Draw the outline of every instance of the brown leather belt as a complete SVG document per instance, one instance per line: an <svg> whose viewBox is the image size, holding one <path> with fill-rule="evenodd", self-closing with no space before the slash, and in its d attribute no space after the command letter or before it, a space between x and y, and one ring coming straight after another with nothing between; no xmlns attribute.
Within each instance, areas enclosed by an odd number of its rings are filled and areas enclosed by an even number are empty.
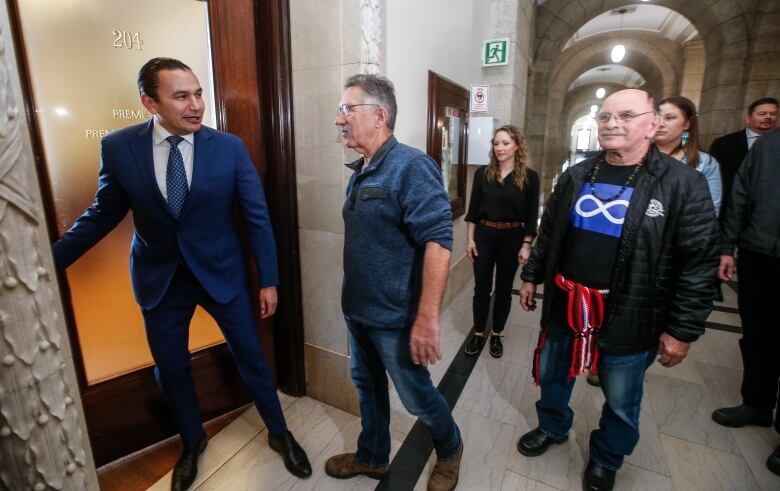
<svg viewBox="0 0 780 491"><path fill-rule="evenodd" d="M484 225L491 228L498 229L512 229L522 227L523 223L519 221L507 222L497 222L481 219L480 224Z"/></svg>

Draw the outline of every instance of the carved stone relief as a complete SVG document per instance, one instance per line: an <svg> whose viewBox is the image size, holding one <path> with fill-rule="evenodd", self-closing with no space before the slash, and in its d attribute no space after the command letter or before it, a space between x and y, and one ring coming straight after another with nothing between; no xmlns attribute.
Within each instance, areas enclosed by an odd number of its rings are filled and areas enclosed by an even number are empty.
<svg viewBox="0 0 780 491"><path fill-rule="evenodd" d="M0 12L0 475L0 488L42 490L54 489L71 490L97 489L93 461L88 445L77 386L73 370L66 330L64 325L35 171L18 83L7 13L4 7Z"/></svg>

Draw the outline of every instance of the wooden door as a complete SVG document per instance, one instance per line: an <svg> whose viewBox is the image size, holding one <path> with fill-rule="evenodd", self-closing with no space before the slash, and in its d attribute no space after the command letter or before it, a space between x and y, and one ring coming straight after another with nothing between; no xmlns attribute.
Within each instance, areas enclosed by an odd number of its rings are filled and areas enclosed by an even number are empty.
<svg viewBox="0 0 780 491"><path fill-rule="evenodd" d="M215 120L219 129L236 134L243 139L264 183L278 246L281 282L277 315L268 321L257 320L258 332L264 351L276 373L280 389L292 395L304 394L303 344L299 271L293 140L288 0L208 0L208 25L187 27L209 29L215 100ZM91 443L98 466L176 434L176 428L153 376L153 367L148 366L102 380L88 381L68 279L63 275L60 284ZM207 420L249 403L251 399L223 342L193 352L193 372L203 418ZM47 156L32 81L36 67L29 65L25 41L23 0L10 0L9 7L12 19L32 136L51 237L59 236ZM249 277L252 290L257 291L258 283L251 267ZM140 46L141 38L134 46L133 32L129 31L129 49ZM113 320L107 316L104 329L111 329ZM120 29L119 44L125 40Z"/></svg>

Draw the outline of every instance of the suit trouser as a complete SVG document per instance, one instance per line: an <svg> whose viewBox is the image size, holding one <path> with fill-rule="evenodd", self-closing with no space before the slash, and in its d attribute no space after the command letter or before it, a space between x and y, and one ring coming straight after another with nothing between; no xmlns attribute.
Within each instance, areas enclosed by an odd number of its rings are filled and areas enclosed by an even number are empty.
<svg viewBox="0 0 780 491"><path fill-rule="evenodd" d="M200 415L195 387L191 374L191 357L188 347L189 325L197 305L203 307L217 322L224 336L229 349L245 382L253 395L258 411L272 435L280 435L288 431L270 368L262 351L255 330L255 320L248 289L244 288L237 297L226 303L218 303L207 293L189 270L180 266L174 275L164 297L156 307L147 310L142 309L149 346L156 364L155 376L177 422L185 448L192 448L205 435Z"/></svg>
<svg viewBox="0 0 780 491"><path fill-rule="evenodd" d="M740 341L744 370L741 391L744 405L763 411L771 411L780 404L778 385L780 378L780 321L777 308L777 283L780 278L780 258L770 256L740 248L738 255L739 290L738 301L743 331L743 335ZM780 433L780 410L775 419L775 427Z"/></svg>
<svg viewBox="0 0 780 491"><path fill-rule="evenodd" d="M481 224L476 224L474 237L478 254L474 263L475 288L473 299L473 324L476 332L484 332L489 311L490 297L493 284L493 272L495 268L495 293L492 331L496 333L502 333L511 308L511 295L514 278L519 265L518 260L518 254L523 244L524 231L522 227L511 229L494 229Z"/></svg>

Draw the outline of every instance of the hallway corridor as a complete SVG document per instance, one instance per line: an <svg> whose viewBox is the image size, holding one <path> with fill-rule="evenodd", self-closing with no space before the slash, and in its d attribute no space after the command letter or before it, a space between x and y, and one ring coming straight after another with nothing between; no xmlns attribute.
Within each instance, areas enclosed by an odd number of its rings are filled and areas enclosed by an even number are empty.
<svg viewBox="0 0 780 491"><path fill-rule="evenodd" d="M690 354L682 364L669 370L655 363L648 371L641 420L643 436L617 477L616 490L777 490L780 486L780 479L765 468L764 461L778 443L776 433L770 428L748 427L734 430L716 425L709 417L714 408L738 404L742 365L737 342L740 323L734 290L724 286L725 299L710 316L706 335L692 345ZM464 435L465 446L458 490L558 490L581 489L581 475L587 461L588 435L597 424L603 397L600 390L578 379L571 404L576 413L573 433L568 442L533 460L520 455L515 448L519 436L537 425L534 403L539 394L531 379L530 364L537 337L538 313L523 313L515 301L506 333L504 358L496 360L486 350L479 356L455 405L454 415ZM307 397L297 399L281 396L290 428L308 453L315 473L309 480L297 480L285 470L278 455L268 447L266 431L253 407L211 439L201 462L201 470L193 490L375 490L379 482L365 477L342 481L324 475L324 463L330 455L353 450L360 428L360 418ZM435 383L439 384L448 370L462 372L462 367L452 367L471 325L472 282L461 291L442 316L442 361L430 370ZM414 446L425 446L422 438L409 436L416 419L408 415L393 392L392 433L394 458L404 441L412 451L393 461L392 475L379 489L407 489L406 481L414 478ZM413 489L424 491L434 456L430 455ZM150 489L165 491L170 487L170 474ZM453 387L439 387L446 393ZM456 375L443 385L451 385Z"/></svg>

